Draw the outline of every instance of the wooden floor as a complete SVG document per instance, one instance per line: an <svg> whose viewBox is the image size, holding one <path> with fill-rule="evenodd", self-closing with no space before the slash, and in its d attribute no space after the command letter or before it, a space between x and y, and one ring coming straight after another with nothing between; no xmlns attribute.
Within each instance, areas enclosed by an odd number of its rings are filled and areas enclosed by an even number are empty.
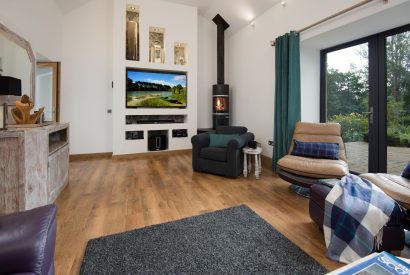
<svg viewBox="0 0 410 275"><path fill-rule="evenodd" d="M80 269L86 244L89 239L133 229L175 220L242 204L246 204L288 238L328 269L333 270L341 265L327 259L325 255L325 246L322 234L308 216L308 200L293 193L289 188L289 184L281 180L267 168L263 168L261 179L256 181L253 175L246 180L242 177L231 179L200 173L192 173L190 153L175 153L167 155L155 155L125 160L113 160L109 158L78 160L70 163L70 177L69 184L56 201L58 206L57 237L55 260L56 274L78 274Z"/></svg>

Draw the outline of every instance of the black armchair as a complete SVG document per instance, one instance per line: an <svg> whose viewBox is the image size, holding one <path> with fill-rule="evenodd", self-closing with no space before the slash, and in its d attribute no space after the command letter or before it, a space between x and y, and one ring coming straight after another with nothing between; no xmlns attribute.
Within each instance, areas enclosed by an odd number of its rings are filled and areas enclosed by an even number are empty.
<svg viewBox="0 0 410 275"><path fill-rule="evenodd" d="M201 172L205 172L224 176L234 178L240 175L243 169L243 157L242 148L246 146L248 142L254 140L254 133L248 132L246 127L230 126L222 126L216 128L215 134L239 134L239 136L232 138L228 143L227 148L215 147L209 147L210 141L209 133L204 133L193 136L191 140L193 146L192 153L192 163L194 171Z"/></svg>

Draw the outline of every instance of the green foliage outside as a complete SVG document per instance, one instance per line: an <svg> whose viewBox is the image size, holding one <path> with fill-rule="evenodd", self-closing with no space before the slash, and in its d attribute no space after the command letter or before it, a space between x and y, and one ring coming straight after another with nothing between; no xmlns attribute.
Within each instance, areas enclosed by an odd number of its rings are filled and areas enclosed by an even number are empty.
<svg viewBox="0 0 410 275"><path fill-rule="evenodd" d="M368 131L368 120L367 115L356 113L349 113L351 114L339 115L335 115L329 118L328 122L337 122L341 124L343 132L343 138L344 142L364 141L364 136Z"/></svg>
<svg viewBox="0 0 410 275"><path fill-rule="evenodd" d="M368 115L363 113L368 111L369 94L368 83L368 68L355 68L353 65L348 72L343 72L333 69L328 69L327 74L327 106L328 116L327 118L329 122L339 122L342 126L344 142L350 142L367 140L366 137L368 133ZM410 32L399 34L387 38L386 46L387 112L387 142L389 146L406 146L410 147ZM367 46L359 49L358 54L367 59Z"/></svg>

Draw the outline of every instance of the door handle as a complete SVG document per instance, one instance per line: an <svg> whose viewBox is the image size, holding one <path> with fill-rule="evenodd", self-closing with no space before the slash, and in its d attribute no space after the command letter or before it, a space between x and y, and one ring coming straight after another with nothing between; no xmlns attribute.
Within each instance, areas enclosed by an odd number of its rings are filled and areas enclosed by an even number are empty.
<svg viewBox="0 0 410 275"><path fill-rule="evenodd" d="M369 115L369 123L373 123L373 117L374 111L373 113L373 108L372 106L368 109L371 109L367 112L362 112L362 114Z"/></svg>

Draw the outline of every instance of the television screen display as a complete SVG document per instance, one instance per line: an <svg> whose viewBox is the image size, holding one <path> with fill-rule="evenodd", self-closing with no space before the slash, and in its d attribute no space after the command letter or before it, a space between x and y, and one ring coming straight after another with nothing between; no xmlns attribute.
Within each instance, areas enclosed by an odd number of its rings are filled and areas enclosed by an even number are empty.
<svg viewBox="0 0 410 275"><path fill-rule="evenodd" d="M146 70L127 68L126 73L127 77L126 90L126 108L187 108L187 74L183 72L162 71Z"/></svg>

